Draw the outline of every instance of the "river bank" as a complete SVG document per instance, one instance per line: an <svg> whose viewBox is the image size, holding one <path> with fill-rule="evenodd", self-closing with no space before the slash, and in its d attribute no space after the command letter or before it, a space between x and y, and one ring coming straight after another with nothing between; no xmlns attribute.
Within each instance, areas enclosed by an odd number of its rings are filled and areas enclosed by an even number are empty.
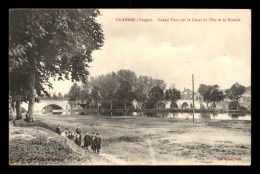
<svg viewBox="0 0 260 174"><path fill-rule="evenodd" d="M110 117L86 116L76 115L72 116L42 115L36 115L36 121L49 126L49 128L43 128L40 126L12 127L19 130L10 130L10 145L16 145L18 140L33 139L29 135L38 137L36 131L29 130L23 133L23 130L31 129L35 129L44 134L59 140L59 135L49 130L54 128L59 124L62 130L66 128L74 130L79 123L82 130L82 135L85 135L87 131L91 133L94 132L99 132L103 142L100 155L96 155L80 147L75 146L73 141L69 143L73 153L65 157L63 162L49 163L47 164L55 165L59 164L64 165L69 165L73 164L80 165L249 165L251 160L251 121L245 120L195 120L194 124L192 120L178 119L174 119L163 117L148 117L118 116ZM37 165L34 162L29 164ZM78 152L79 156L73 152ZM68 157L71 155L76 155L73 157Z"/></svg>

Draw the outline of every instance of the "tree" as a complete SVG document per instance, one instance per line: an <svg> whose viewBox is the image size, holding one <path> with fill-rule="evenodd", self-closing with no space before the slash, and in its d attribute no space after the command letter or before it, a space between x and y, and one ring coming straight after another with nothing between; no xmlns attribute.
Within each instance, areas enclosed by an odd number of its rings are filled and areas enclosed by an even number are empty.
<svg viewBox="0 0 260 174"><path fill-rule="evenodd" d="M225 92L228 98L236 102L237 104L237 111L239 107L239 100L245 92L246 91L246 87L236 82L236 83L231 86L231 88L226 90Z"/></svg>
<svg viewBox="0 0 260 174"><path fill-rule="evenodd" d="M171 100L169 101L175 102L180 99L180 91L176 89L173 87L171 88L169 88L169 89L165 91L165 99L167 100Z"/></svg>
<svg viewBox="0 0 260 174"><path fill-rule="evenodd" d="M113 109L113 103L116 99L116 94L118 87L119 89L119 84L117 80L117 74L113 72L111 73L104 75L106 76L101 76L102 80L100 86L100 91L103 101L103 103L108 101L110 104L110 109Z"/></svg>
<svg viewBox="0 0 260 174"><path fill-rule="evenodd" d="M85 105L84 109L89 107L89 105L91 102L91 96L88 90L84 89L83 88L80 92L81 96L80 94L80 99L81 103L84 103Z"/></svg>
<svg viewBox="0 0 260 174"><path fill-rule="evenodd" d="M145 102L148 98L149 90L150 92L151 88L149 88L149 84L148 80L149 80L147 76L139 76L136 81L136 83L134 87L134 91L136 94L136 100L140 105L141 107L144 102L145 104Z"/></svg>
<svg viewBox="0 0 260 174"><path fill-rule="evenodd" d="M125 110L128 102L128 104L132 103L132 102L135 98L135 94L132 88L132 87L128 81L123 81L120 85L115 95L116 95L116 97L119 101L124 103L124 106Z"/></svg>
<svg viewBox="0 0 260 174"><path fill-rule="evenodd" d="M134 87L136 83L137 77L134 71L122 69L123 70L119 70L117 73L117 77L119 84L121 84L125 81L129 82L129 84L133 87Z"/></svg>
<svg viewBox="0 0 260 174"><path fill-rule="evenodd" d="M156 110L158 105L158 104L163 98L163 90L159 87L155 86L157 87L153 87L149 93L148 105L151 107L155 108Z"/></svg>
<svg viewBox="0 0 260 174"><path fill-rule="evenodd" d="M207 104L207 108L208 107L208 103L211 102L213 102L215 100L216 103L217 101L217 100L213 98L212 93L214 90L218 90L219 86L217 85L208 85L200 84L199 89L198 87L198 91L203 98L203 102L204 100ZM214 94L218 93L219 95L221 94L217 92Z"/></svg>
<svg viewBox="0 0 260 174"><path fill-rule="evenodd" d="M69 101L75 101L73 102L80 100L81 96L81 90L80 86L78 86L75 82L70 89L69 93L68 94Z"/></svg>
<svg viewBox="0 0 260 174"><path fill-rule="evenodd" d="M57 97L58 97L59 100L62 100L63 98L62 94L60 93L62 92L59 92Z"/></svg>
<svg viewBox="0 0 260 174"><path fill-rule="evenodd" d="M85 81L87 82L81 85L81 95L80 99L81 103L84 103L85 104L85 108L88 108L91 101L91 97L90 92L91 94L91 88L89 80L88 79Z"/></svg>
<svg viewBox="0 0 260 174"><path fill-rule="evenodd" d="M17 118L17 119L21 118L20 109L20 103L23 102L27 102L28 100L28 94L29 86L27 82L28 80L28 75L26 71L26 64L21 64L18 66L14 66L16 67L9 68L9 93L11 100L10 99L12 108L14 108L14 103L15 103ZM41 79L37 78L36 80L34 93L38 96L35 98L35 102L39 101L39 98L45 96L49 96L48 92L46 91L41 83Z"/></svg>
<svg viewBox="0 0 260 174"><path fill-rule="evenodd" d="M217 107L216 106L216 103L224 100L225 96L223 92L222 91L218 89L214 89L211 93L211 100L209 101L213 102L213 108Z"/></svg>
<svg viewBox="0 0 260 174"><path fill-rule="evenodd" d="M53 100L57 100L58 98L58 97L55 92L52 97Z"/></svg>
<svg viewBox="0 0 260 174"><path fill-rule="evenodd" d="M134 90L136 94L136 98L137 102L141 105L145 103L148 99L149 97L149 93L153 87L157 86L163 90L165 89L166 85L163 80L153 79L152 77L144 76L139 76L136 81L136 83L134 87Z"/></svg>
<svg viewBox="0 0 260 174"><path fill-rule="evenodd" d="M204 84L200 84L199 88L198 89L199 94L202 96L208 91L208 87L210 86Z"/></svg>
<svg viewBox="0 0 260 174"><path fill-rule="evenodd" d="M135 97L136 100L139 104L141 106L144 104L147 99L147 97L143 92L139 90L135 90L136 98Z"/></svg>
<svg viewBox="0 0 260 174"><path fill-rule="evenodd" d="M97 105L99 110L99 103L101 99L100 92L100 90L98 86L96 85L94 85L91 91L91 95L90 93L91 97L91 99L94 100L95 104L96 102L96 107Z"/></svg>
<svg viewBox="0 0 260 174"><path fill-rule="evenodd" d="M38 81L40 86L37 88L42 88L44 84L50 87L49 78L52 77L59 80L68 79L85 82L86 78L89 74L87 69L89 64L92 60L92 52L100 48L103 44L104 37L101 25L97 23L95 19L101 13L95 9L86 9L68 10L64 9L56 10L48 10L32 9L28 10L16 9L10 11L9 20L9 59L12 67L19 67L23 62L26 66L27 80L29 89L28 90L28 98L29 102L28 109L31 119L34 120L33 112L35 99L36 95L35 91Z"/></svg>
<svg viewBox="0 0 260 174"><path fill-rule="evenodd" d="M208 107L208 103L210 103L211 99L211 94L210 90L209 90L205 92L203 96L203 101L205 101L207 105L207 109Z"/></svg>
<svg viewBox="0 0 260 174"><path fill-rule="evenodd" d="M64 101L65 100L69 100L68 94L65 93L63 96Z"/></svg>
<svg viewBox="0 0 260 174"><path fill-rule="evenodd" d="M12 109L16 108L16 117L17 119L21 119L20 104L22 102L27 100L27 93L28 87L24 81L26 81L26 75L23 70L22 68L12 68L12 70L13 71L9 72L9 88L10 104L12 107Z"/></svg>

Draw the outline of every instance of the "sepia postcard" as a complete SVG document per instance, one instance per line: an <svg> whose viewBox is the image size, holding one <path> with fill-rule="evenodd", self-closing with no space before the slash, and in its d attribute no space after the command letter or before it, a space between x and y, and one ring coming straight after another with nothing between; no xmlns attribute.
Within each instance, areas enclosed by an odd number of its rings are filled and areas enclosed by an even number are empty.
<svg viewBox="0 0 260 174"><path fill-rule="evenodd" d="M9 166L48 166L52 165L89 166L111 165L115 166L128 165L155 166L198 165L203 166L212 165L251 166L251 9L245 9L9 9L9 16Z"/></svg>

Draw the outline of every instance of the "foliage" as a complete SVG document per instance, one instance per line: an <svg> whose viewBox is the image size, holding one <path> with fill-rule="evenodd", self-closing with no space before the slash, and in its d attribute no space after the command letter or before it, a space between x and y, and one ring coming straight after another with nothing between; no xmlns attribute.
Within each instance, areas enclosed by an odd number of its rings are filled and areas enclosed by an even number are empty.
<svg viewBox="0 0 260 174"><path fill-rule="evenodd" d="M169 101L175 102L180 99L180 91L176 89L173 87L171 88L169 88L169 89L165 91L165 99L167 100L171 100Z"/></svg>
<svg viewBox="0 0 260 174"><path fill-rule="evenodd" d="M150 90L155 86L159 85L158 86L163 89L167 86L166 85L163 80L154 79L150 77L145 76L141 76L137 77L133 71L129 70L122 69L117 72L113 72L95 77L91 77L89 81L82 85L82 93L81 91L82 99L81 101L87 102L89 97L91 96L91 91L93 87L98 88L99 94L99 98L102 108L113 109L122 109L126 104L127 108L132 106L131 102L135 100L139 103L140 107L143 103L147 102ZM130 95L123 96L124 92L122 91L128 91L126 83L131 86ZM121 101L124 104L120 104ZM126 99L128 101L125 103Z"/></svg>
<svg viewBox="0 0 260 174"><path fill-rule="evenodd" d="M28 96L28 85L24 82L27 81L27 76L24 70L24 66L23 68L13 68L11 72L9 72L9 93L11 97L11 100L15 101L19 95L20 102L25 101L26 101Z"/></svg>
<svg viewBox="0 0 260 174"><path fill-rule="evenodd" d="M100 25L94 20L101 13L95 9L79 9L75 10L59 9L52 10L42 9L16 9L10 11L9 24L9 71L11 71L15 68L19 68L24 65L26 69L24 72L29 74L27 79L29 90L29 103L28 110L33 117L33 105L35 96L34 89L39 94L39 92L44 90L43 86L51 87L52 86L49 82L49 78L52 77L59 80L68 79L85 82L88 75L88 63L92 62L92 52L100 48L103 44L103 32Z"/></svg>
<svg viewBox="0 0 260 174"><path fill-rule="evenodd" d="M132 87L135 86L137 78L136 74L134 74L136 73L130 70L122 69L118 71L117 74L118 83L121 84L125 81L128 81L129 83Z"/></svg>
<svg viewBox="0 0 260 174"><path fill-rule="evenodd" d="M228 109L231 110L236 110L238 105L239 108L239 103L236 101L231 101L228 106Z"/></svg>
<svg viewBox="0 0 260 174"><path fill-rule="evenodd" d="M85 69L86 65L85 62L91 62L92 60L91 54L93 50L98 49L103 45L103 36L100 24L97 24L94 18L99 15L99 11L94 9L88 10L62 10L47 10L31 9L29 10L12 10L10 13L10 52L14 52L14 48L22 47L25 54L24 59L29 59L32 57L36 60L36 70L48 76L46 77L59 75L59 80L63 79L62 75L64 74L66 79L70 79L68 76L70 72L73 80L81 80L85 81L86 76L88 73ZM18 58L16 54L10 55L11 60ZM24 62L30 63L28 60Z"/></svg>
<svg viewBox="0 0 260 174"><path fill-rule="evenodd" d="M81 96L81 90L80 86L78 86L75 82L72 87L70 89L69 94L68 92L69 101L76 101L80 100Z"/></svg>
<svg viewBox="0 0 260 174"><path fill-rule="evenodd" d="M163 98L163 91L160 87L156 86L157 87L153 87L149 93L148 106L147 104L148 108L152 108L151 107L156 109L158 104Z"/></svg>
<svg viewBox="0 0 260 174"><path fill-rule="evenodd" d="M117 76L116 73L112 72L100 77L101 78L100 87L100 91L103 101L108 101L112 103L115 99L116 100L115 94L118 88L119 88L119 84L117 80Z"/></svg>
<svg viewBox="0 0 260 174"><path fill-rule="evenodd" d="M62 100L63 98L62 94L60 93L62 92L59 92L57 97L58 97L59 100Z"/></svg>
<svg viewBox="0 0 260 174"><path fill-rule="evenodd" d="M211 93L210 97L211 95L211 100L213 103L213 104L214 109L216 105L214 104L216 103L224 100L225 96L223 92L222 91L218 89L214 89Z"/></svg>
<svg viewBox="0 0 260 174"><path fill-rule="evenodd" d="M238 84L240 83L236 83L234 84L233 84L231 88L226 90L227 91L225 91L228 98L232 100L238 101L246 91L246 87L243 87L245 86Z"/></svg>
<svg viewBox="0 0 260 174"><path fill-rule="evenodd" d="M120 85L115 95L118 101L120 101L125 104L125 110L126 108L127 103L131 103L135 98L135 94L132 87L128 81L123 81Z"/></svg>
<svg viewBox="0 0 260 174"><path fill-rule="evenodd" d="M161 88L163 90L165 89L166 85L163 80L154 79L154 78L146 76L139 76L136 81L136 83L134 87L134 90L136 94L136 100L142 105L148 102L149 94L149 93L153 87L157 86Z"/></svg>
<svg viewBox="0 0 260 174"><path fill-rule="evenodd" d="M99 87L96 85L94 85L91 91L90 97L96 104L97 107L99 104L100 99L101 101L100 91Z"/></svg>
<svg viewBox="0 0 260 174"><path fill-rule="evenodd" d="M199 87L198 91L202 96L204 101L208 103L211 102L212 102L212 106L215 107L217 102L223 101L225 97L224 93L220 90L218 85L207 85L201 84Z"/></svg>
<svg viewBox="0 0 260 174"><path fill-rule="evenodd" d="M226 90L225 93L226 91L226 96L230 99L236 102L237 103L236 108L237 110L241 109L239 107L239 100L246 91L246 87L243 86L236 82L236 83L231 86L231 88Z"/></svg>
<svg viewBox="0 0 260 174"><path fill-rule="evenodd" d="M202 96L204 96L204 95L208 90L209 86L204 84L200 84L199 88L198 89L199 94Z"/></svg>

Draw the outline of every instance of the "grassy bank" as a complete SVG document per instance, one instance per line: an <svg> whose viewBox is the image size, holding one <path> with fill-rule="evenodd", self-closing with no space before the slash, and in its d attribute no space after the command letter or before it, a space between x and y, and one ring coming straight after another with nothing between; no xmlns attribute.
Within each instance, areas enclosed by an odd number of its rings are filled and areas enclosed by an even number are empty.
<svg viewBox="0 0 260 174"><path fill-rule="evenodd" d="M53 131L55 127L51 127L43 123L37 121L34 123L28 123L22 120L18 120L20 121L16 121L16 127L13 126L11 121L9 125L10 129L9 136L9 164L12 165L75 165L79 165L83 163L90 165L96 164L96 160L101 161L105 163L109 162L103 158L96 156L87 150L82 148L78 146L71 140L67 138L61 136L57 134Z"/></svg>
<svg viewBox="0 0 260 174"><path fill-rule="evenodd" d="M45 128L37 126L13 127L18 130L18 134L11 130L10 145L14 145L18 143L20 139L26 140L26 134L28 141L41 135L50 136L60 143L64 142L59 135L50 130L57 125L61 125L61 129L69 128L71 130L75 130L77 123L81 127L83 136L87 132L99 132L103 141L101 154L97 155L93 154L85 149L77 146L72 142L67 141L67 145L72 151L64 156L65 160L54 164L77 164L88 165L94 164L101 165L111 164L116 165L195 165L246 165L250 164L251 150L251 121L237 120L195 120L194 124L191 120L151 117L115 116L111 117L95 116L81 116L77 115L73 116L38 115L35 119L50 128ZM47 164L53 164L50 162Z"/></svg>

